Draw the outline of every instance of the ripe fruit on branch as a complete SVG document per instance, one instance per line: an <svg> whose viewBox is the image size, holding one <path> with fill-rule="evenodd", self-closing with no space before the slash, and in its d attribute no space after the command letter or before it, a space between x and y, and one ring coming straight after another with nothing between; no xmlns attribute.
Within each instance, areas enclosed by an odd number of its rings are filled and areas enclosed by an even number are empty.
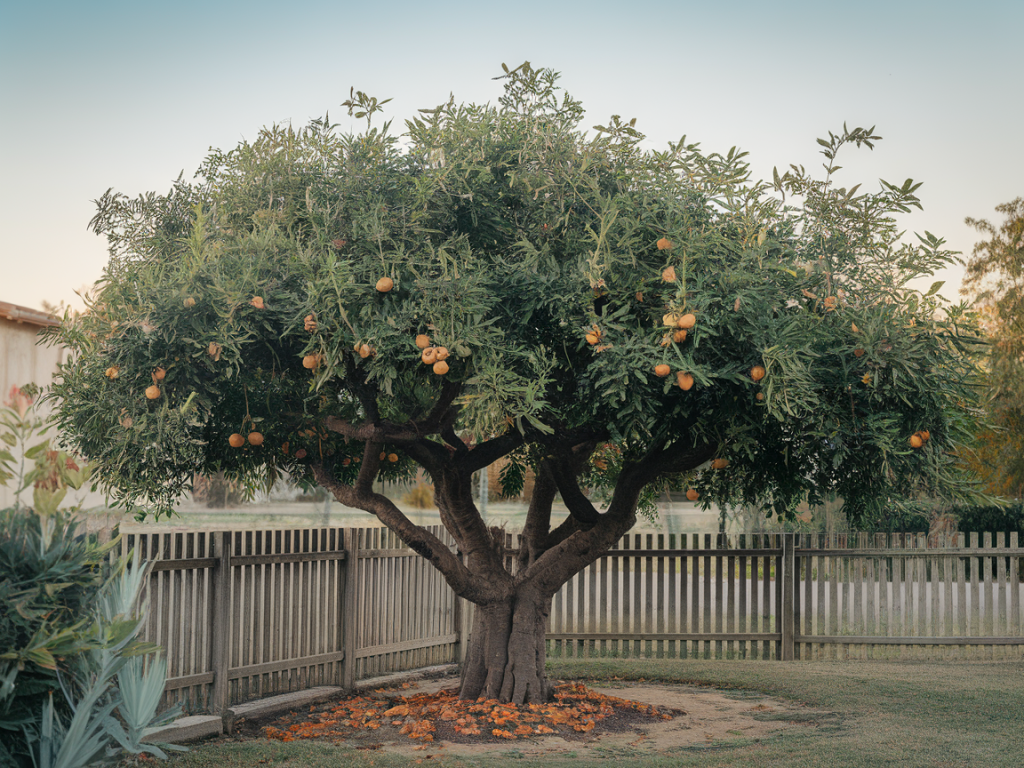
<svg viewBox="0 0 1024 768"><path fill-rule="evenodd" d="M914 433L909 439L909 443L912 448L918 448L923 447L924 441L918 433Z"/></svg>
<svg viewBox="0 0 1024 768"><path fill-rule="evenodd" d="M689 391L694 385L694 380L693 376L686 372L681 371L676 373L677 379L677 384L683 391Z"/></svg>
<svg viewBox="0 0 1024 768"><path fill-rule="evenodd" d="M444 360L439 360L434 363L432 369L434 373L438 375L442 375L446 374L449 370L449 366Z"/></svg>
<svg viewBox="0 0 1024 768"><path fill-rule="evenodd" d="M241 434L235 433L230 435L228 441L230 446L234 448L241 448L245 443L245 438Z"/></svg>
<svg viewBox="0 0 1024 768"><path fill-rule="evenodd" d="M264 301L261 296L255 296L250 300L250 304L255 308L261 310L265 308Z"/></svg>
<svg viewBox="0 0 1024 768"><path fill-rule="evenodd" d="M149 387L145 389L145 395L148 399L153 400L158 399L161 395L161 391L159 387L154 384Z"/></svg>
<svg viewBox="0 0 1024 768"><path fill-rule="evenodd" d="M416 346L421 349L425 349L430 346L430 337L425 334L420 334L416 336L415 341Z"/></svg>
<svg viewBox="0 0 1024 768"><path fill-rule="evenodd" d="M669 250L673 248L673 244L668 238L662 237L657 241L656 245L658 250Z"/></svg>
<svg viewBox="0 0 1024 768"><path fill-rule="evenodd" d="M925 443L930 440L930 430L920 430L919 434Z"/></svg>
<svg viewBox="0 0 1024 768"><path fill-rule="evenodd" d="M765 378L766 372L765 368L759 365L757 365L751 368L750 375L754 382L757 382Z"/></svg>
<svg viewBox="0 0 1024 768"><path fill-rule="evenodd" d="M259 432L255 431L248 434L248 441L252 446L257 447L262 445L264 441L264 436Z"/></svg>
<svg viewBox="0 0 1024 768"><path fill-rule="evenodd" d="M715 458L711 463L712 469L722 469L726 468L729 464L729 460L724 458Z"/></svg>
<svg viewBox="0 0 1024 768"><path fill-rule="evenodd" d="M364 343L365 344L360 345L358 352L360 358L365 359L373 355L375 351L372 347Z"/></svg>
<svg viewBox="0 0 1024 768"><path fill-rule="evenodd" d="M669 266L663 270L661 274L662 280L666 282L671 283L676 281L677 277L674 266Z"/></svg>
<svg viewBox="0 0 1024 768"><path fill-rule="evenodd" d="M670 374L671 370L670 366L666 364L660 364L654 367L655 374L660 377L666 377Z"/></svg>
<svg viewBox="0 0 1024 768"><path fill-rule="evenodd" d="M699 497L699 493L693 488L689 488L686 493L686 498L690 501L696 501Z"/></svg>
<svg viewBox="0 0 1024 768"><path fill-rule="evenodd" d="M166 375L165 369L161 367L157 367L154 371L152 375L154 381L160 381L164 379Z"/></svg>
<svg viewBox="0 0 1024 768"><path fill-rule="evenodd" d="M394 453L391 453L387 455L387 460L391 463L396 463L399 459L398 455Z"/></svg>
<svg viewBox="0 0 1024 768"><path fill-rule="evenodd" d="M383 293L390 292L394 286L394 281L389 277L386 276L379 279L376 283L375 287L378 292Z"/></svg>
<svg viewBox="0 0 1024 768"><path fill-rule="evenodd" d="M696 322L695 314L687 313L678 319L678 327L684 329L689 329L693 328Z"/></svg>

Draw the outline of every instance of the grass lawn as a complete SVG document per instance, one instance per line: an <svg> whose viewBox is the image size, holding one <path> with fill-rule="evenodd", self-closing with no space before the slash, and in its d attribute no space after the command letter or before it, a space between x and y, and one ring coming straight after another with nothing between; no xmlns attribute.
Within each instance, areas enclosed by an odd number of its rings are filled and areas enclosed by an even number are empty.
<svg viewBox="0 0 1024 768"><path fill-rule="evenodd" d="M171 758L167 768L224 768L257 765L294 768L433 765L499 768L533 765L556 766L603 764L620 768L647 766L784 766L788 768L852 766L1024 766L1024 662L844 662L670 661L609 659L549 662L552 678L588 680L596 684L638 679L648 683L680 683L764 694L829 712L828 716L811 715L813 726L758 741L740 740L667 750L590 750L585 761L571 752L534 761L515 743L495 746L493 751L467 758L443 753L427 759L377 751L358 751L346 746L304 741L285 743L256 739L242 742L198 745L189 753Z"/></svg>

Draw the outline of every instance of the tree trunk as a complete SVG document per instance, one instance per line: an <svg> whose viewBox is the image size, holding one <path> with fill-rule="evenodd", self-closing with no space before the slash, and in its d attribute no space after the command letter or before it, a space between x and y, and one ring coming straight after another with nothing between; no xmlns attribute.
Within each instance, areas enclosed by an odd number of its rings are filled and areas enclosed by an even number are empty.
<svg viewBox="0 0 1024 768"><path fill-rule="evenodd" d="M460 688L460 698L473 700L481 698L516 704L544 703L551 699L551 689L545 674L545 637L552 598L526 583L505 600L476 607L475 616Z"/></svg>

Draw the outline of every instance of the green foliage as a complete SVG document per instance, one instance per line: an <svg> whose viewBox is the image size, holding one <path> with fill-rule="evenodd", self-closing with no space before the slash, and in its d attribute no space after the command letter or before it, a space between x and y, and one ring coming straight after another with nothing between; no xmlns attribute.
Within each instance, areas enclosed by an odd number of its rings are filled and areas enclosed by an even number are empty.
<svg viewBox="0 0 1024 768"><path fill-rule="evenodd" d="M68 487L81 487L89 477L90 467L80 467L63 451L50 450L48 441L34 443L45 431L45 420L33 409L30 394L18 390L0 413L0 423L15 440L4 440L35 465L28 470L12 456L7 478L20 492L32 486L34 505L0 510L0 600L6 608L0 612L0 761L3 765L64 768L98 764L121 749L165 756L158 746L141 743L154 727L176 713L155 714L167 678L164 660L150 657L158 648L137 640L146 607L138 605L147 572L137 561L132 569L110 563L109 553L119 539L106 544L78 530L78 509L59 507Z"/></svg>
<svg viewBox="0 0 1024 768"><path fill-rule="evenodd" d="M55 387L63 433L102 467L103 479L122 502L160 514L189 486L195 473L224 472L255 487L287 474L309 483L318 464L344 485L354 484L365 451L362 440L337 425L418 424L451 392L459 404L453 432L470 441L519 434L533 462L587 438L614 447L614 455L587 470L589 485L612 495L621 467L710 445L730 461L729 470L690 477L705 502L756 504L772 514L791 515L799 502L840 494L852 520L869 517L881 506L923 494L954 498L971 494L953 454L972 433L977 325L965 309L910 284L956 259L928 232L914 245L904 243L893 217L919 206L916 183L883 184L876 193L838 185L836 157L850 145L870 148L880 137L859 127L820 140L827 163L821 180L795 165L769 182L753 180L743 152L705 153L684 138L661 151L644 150L636 124L614 116L589 135L578 128L583 106L557 88L557 74L525 65L507 73L499 106L446 103L410 118L401 137L372 122L384 103L355 90L345 106L368 120L365 133L341 136L326 117L300 129L275 126L228 152L213 151L191 185L179 179L170 192L131 200L108 191L99 201L93 228L110 239L111 263L87 314L67 319L53 337L74 350ZM381 480L409 479L416 467L400 440L382 447ZM451 352L442 376L419 360L418 333ZM697 318L685 341L673 341L663 318L690 313ZM688 392L652 372L661 363L695 378ZM263 445L229 446L230 435L260 431ZM926 446L913 450L907 439L921 428L932 433ZM515 490L521 466L513 459L502 481ZM758 383L749 374L756 364L768 372ZM375 289L384 276L394 281L389 292Z"/></svg>
<svg viewBox="0 0 1024 768"><path fill-rule="evenodd" d="M966 272L964 291L973 294L982 311L984 327L991 341L987 363L985 408L989 427L980 432L975 451L967 456L968 465L981 476L991 492L1019 499L1024 497L1024 376L1024 198L995 207L1006 219L997 227L986 220L966 219L967 223L989 238L976 244Z"/></svg>

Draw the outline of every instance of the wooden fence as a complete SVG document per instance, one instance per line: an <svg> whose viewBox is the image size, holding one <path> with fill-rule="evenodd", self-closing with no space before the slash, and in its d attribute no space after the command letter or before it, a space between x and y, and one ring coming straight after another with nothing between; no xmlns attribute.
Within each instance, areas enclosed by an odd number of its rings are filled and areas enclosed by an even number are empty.
<svg viewBox="0 0 1024 768"><path fill-rule="evenodd" d="M126 535L122 540L122 553L137 547L145 560L155 561L146 587L149 615L144 638L163 646L169 664L165 703L182 702L186 712L221 712L228 706L261 697L321 685L352 686L356 679L456 661L459 620L457 599L430 564L410 551L387 529L314 528L255 531L217 531ZM431 529L445 542L451 541L446 531Z"/></svg>
<svg viewBox="0 0 1024 768"><path fill-rule="evenodd" d="M939 546L916 534L800 535L627 535L614 549L569 581L553 600L548 633L549 655L574 657L741 658L770 659L934 657L985 658L1018 657L1024 644L1021 616L1023 550L1015 534L964 534ZM134 547L154 563L146 591L150 609L146 638L163 646L169 663L167 701L182 701L187 711L222 711L226 706L276 693L329 684L350 688L356 680L462 659L471 614L430 565L384 529L313 528L288 530L135 534L122 539L123 553ZM444 529L431 530L453 547ZM510 535L509 552L519 543Z"/></svg>

